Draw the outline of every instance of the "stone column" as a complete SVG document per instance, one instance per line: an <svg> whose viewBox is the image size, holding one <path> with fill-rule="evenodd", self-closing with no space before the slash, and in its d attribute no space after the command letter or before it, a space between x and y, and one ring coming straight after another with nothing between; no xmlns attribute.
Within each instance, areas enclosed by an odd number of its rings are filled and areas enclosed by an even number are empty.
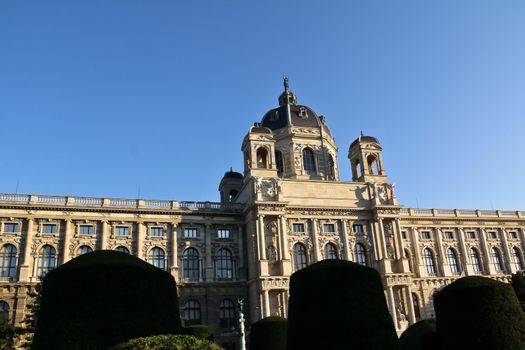
<svg viewBox="0 0 525 350"><path fill-rule="evenodd" d="M267 290L263 290L262 293L263 304L262 317L263 318L270 316L270 308L269 291Z"/></svg>
<svg viewBox="0 0 525 350"><path fill-rule="evenodd" d="M71 220L67 219L65 221L64 237L63 239L62 264L63 264L69 261L71 257L70 256L70 246L71 236L74 232L74 228L72 233L72 224Z"/></svg>
<svg viewBox="0 0 525 350"><path fill-rule="evenodd" d="M502 257L503 261L502 262L503 266L502 266L506 273L515 273L517 270L514 265L512 259L512 255L509 249L509 246L507 234L506 230L504 228L500 228L501 232L502 250Z"/></svg>
<svg viewBox="0 0 525 350"><path fill-rule="evenodd" d="M313 256L314 262L316 262L320 261L319 255L318 240L318 226L317 228L318 220L316 219L311 219L310 222L312 226L312 236L313 252Z"/></svg>
<svg viewBox="0 0 525 350"><path fill-rule="evenodd" d="M446 255L444 251L442 235L442 231L438 228L434 228L434 232L436 236L436 247L438 260L436 265L436 271L439 275L440 272L444 275L451 274L450 269L448 265L448 260L446 259ZM443 266L442 270L443 271L438 271L440 266Z"/></svg>
<svg viewBox="0 0 525 350"><path fill-rule="evenodd" d="M170 249L171 263L170 268L170 272L173 276L177 282L179 282L178 267L178 250L177 227L177 222L172 222L169 226L169 231L168 244Z"/></svg>
<svg viewBox="0 0 525 350"><path fill-rule="evenodd" d="M27 231L25 235L24 249L22 263L20 267L19 280L23 282L29 282L33 274L33 260L31 256L31 247L34 235L34 218L27 218Z"/></svg>
<svg viewBox="0 0 525 350"><path fill-rule="evenodd" d="M288 290L284 290L282 294L283 296L283 317L286 318L288 317L288 308L289 292Z"/></svg>
<svg viewBox="0 0 525 350"><path fill-rule="evenodd" d="M243 234L242 225L237 225L238 238L239 256L239 267L242 268L245 266L244 257L244 252L246 248L243 245Z"/></svg>
<svg viewBox="0 0 525 350"><path fill-rule="evenodd" d="M258 246L258 259L261 260L266 260L266 247L265 240L264 219L264 215L259 215L257 220L258 222L257 230Z"/></svg>
<svg viewBox="0 0 525 350"><path fill-rule="evenodd" d="M280 222L279 220L280 225L279 230L280 228L281 244L281 259L284 260L290 260L290 253L288 247L288 237L286 219L284 215L280 217Z"/></svg>
<svg viewBox="0 0 525 350"><path fill-rule="evenodd" d="M456 231L457 236L459 244L460 255L461 265L461 269L465 274L466 275L473 275L474 273L472 266L470 262L470 255L469 257L470 252L468 251L467 250L465 243L465 237L464 232L462 228L458 228Z"/></svg>
<svg viewBox="0 0 525 350"><path fill-rule="evenodd" d="M488 272L489 275L492 275L496 273L494 265L492 259L492 255L488 247L486 237L486 233L484 229L480 228L481 229L477 230L480 237L480 242L482 253L486 258L485 267L486 265L486 271L483 272Z"/></svg>
<svg viewBox="0 0 525 350"><path fill-rule="evenodd" d="M107 249L108 249L108 239L109 235L108 226L108 222L106 221L102 221L101 224L100 243L100 249L104 250Z"/></svg>
<svg viewBox="0 0 525 350"><path fill-rule="evenodd" d="M379 218L378 221L379 233L379 237L381 252L383 259L388 259L388 252L387 252L385 236L383 223L383 219Z"/></svg>
<svg viewBox="0 0 525 350"><path fill-rule="evenodd" d="M419 243L419 233L417 229L413 228L410 231L413 244L414 244L414 257L415 261L414 268L414 273L418 276L416 277L426 276L426 272L423 265L422 261L420 248Z"/></svg>
<svg viewBox="0 0 525 350"><path fill-rule="evenodd" d="M212 244L211 245L212 231L211 224L207 223L205 226L205 233L204 231L205 239L205 281L209 282L214 281L215 277L214 271L213 260Z"/></svg>
<svg viewBox="0 0 525 350"><path fill-rule="evenodd" d="M378 222L374 222L370 224L372 231L370 236L372 237L373 245L376 258L376 260L380 260L384 258L381 247L380 231Z"/></svg>
<svg viewBox="0 0 525 350"><path fill-rule="evenodd" d="M393 289L390 285L388 288L387 286L387 302L389 310L391 314L396 330L398 329L398 322L396 312L395 297L394 299Z"/></svg>
<svg viewBox="0 0 525 350"><path fill-rule="evenodd" d="M348 240L349 236L347 230L346 221L343 219L340 220L341 230L341 239L343 243L344 254L347 261L352 261L351 256L349 244ZM341 253L341 257L342 259L342 255Z"/></svg>
<svg viewBox="0 0 525 350"><path fill-rule="evenodd" d="M146 258L143 251L145 238L145 226L142 222L138 222L136 223L137 229L136 235L137 249L137 257L142 258L140 259L146 260Z"/></svg>
<svg viewBox="0 0 525 350"><path fill-rule="evenodd" d="M413 298L410 286L407 286L403 289L405 289L406 296L408 307L408 316L410 324L412 324L416 323L416 318Z"/></svg>
<svg viewBox="0 0 525 350"><path fill-rule="evenodd" d="M400 219L393 220L394 237L395 237L394 241L394 245L395 251L397 256L395 257L398 259L403 259L405 255L404 253L403 244L403 239L401 233L402 229L401 231Z"/></svg>

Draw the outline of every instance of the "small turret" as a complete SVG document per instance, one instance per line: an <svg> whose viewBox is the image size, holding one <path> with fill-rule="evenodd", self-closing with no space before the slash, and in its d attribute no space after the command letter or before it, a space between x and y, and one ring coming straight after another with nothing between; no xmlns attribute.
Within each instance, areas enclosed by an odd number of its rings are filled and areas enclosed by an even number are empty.
<svg viewBox="0 0 525 350"><path fill-rule="evenodd" d="M379 140L371 136L366 136L362 134L350 146L348 155L351 165L353 182L354 181L376 183L387 183L387 175L384 169L382 159L382 150Z"/></svg>

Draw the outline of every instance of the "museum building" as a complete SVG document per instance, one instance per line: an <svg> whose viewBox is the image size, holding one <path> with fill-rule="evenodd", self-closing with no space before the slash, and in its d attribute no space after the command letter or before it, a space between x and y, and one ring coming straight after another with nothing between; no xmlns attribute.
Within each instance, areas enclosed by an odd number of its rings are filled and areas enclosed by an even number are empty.
<svg viewBox="0 0 525 350"><path fill-rule="evenodd" d="M42 276L52 269L79 255L101 249L110 249L132 254L172 274L179 287L181 314L184 324L207 324L214 327L216 341L231 349L238 349L238 299L245 299L248 324L268 316L286 316L290 274L322 259L344 259L375 268L380 272L388 306L398 333L420 319L433 317L432 297L435 291L462 276L481 275L507 282L511 274L524 268L525 211L435 209L405 208L397 202L394 185L388 181L380 141L374 137L361 135L350 145L344 167L351 167L352 181L339 181L338 149L325 118L304 105L299 105L285 78L283 93L279 97L279 106L270 110L248 130L241 147L244 160L244 173L227 171L219 183L220 202L187 202L183 201L12 194L0 194L0 307L4 319L19 326L28 311L29 296Z"/></svg>

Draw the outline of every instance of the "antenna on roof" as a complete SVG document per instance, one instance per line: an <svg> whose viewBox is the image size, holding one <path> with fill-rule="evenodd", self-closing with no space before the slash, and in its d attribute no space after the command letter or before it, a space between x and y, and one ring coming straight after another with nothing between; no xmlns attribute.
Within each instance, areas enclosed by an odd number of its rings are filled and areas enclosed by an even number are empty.
<svg viewBox="0 0 525 350"><path fill-rule="evenodd" d="M230 172L233 172L233 170L231 166L230 167Z"/></svg>
<svg viewBox="0 0 525 350"><path fill-rule="evenodd" d="M19 184L19 180L17 180L16 189L15 190L15 194L19 193L18 192Z"/></svg>

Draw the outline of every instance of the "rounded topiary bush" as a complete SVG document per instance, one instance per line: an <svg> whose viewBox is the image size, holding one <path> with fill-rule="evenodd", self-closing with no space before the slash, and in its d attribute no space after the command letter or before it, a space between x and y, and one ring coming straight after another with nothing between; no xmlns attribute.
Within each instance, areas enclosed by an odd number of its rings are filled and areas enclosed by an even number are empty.
<svg viewBox="0 0 525 350"><path fill-rule="evenodd" d="M415 323L405 330L399 339L400 350L440 350L440 341L436 329L436 323L435 319L427 319Z"/></svg>
<svg viewBox="0 0 525 350"><path fill-rule="evenodd" d="M487 278L474 276L470 276L457 280L437 293L434 298L437 330L442 343L443 348L448 350L481 349L499 350L504 349L525 349L525 319L513 289L510 285Z"/></svg>
<svg viewBox="0 0 525 350"><path fill-rule="evenodd" d="M203 325L199 324L200 325L193 325L185 327L184 327L182 332L183 334L193 336L201 339L205 339L210 341L214 341L214 333L213 328L207 325Z"/></svg>
<svg viewBox="0 0 525 350"><path fill-rule="evenodd" d="M287 350L286 342L288 323L287 319L275 316L267 317L252 324L250 328L250 350Z"/></svg>
<svg viewBox="0 0 525 350"><path fill-rule="evenodd" d="M398 349L398 339L391 316L388 310L379 273L374 269L351 262L339 260L325 260L309 266L294 273L290 280L289 317L288 322L288 350L320 349L341 350L385 350Z"/></svg>
<svg viewBox="0 0 525 350"><path fill-rule="evenodd" d="M512 286L520 304L523 311L524 310L525 312L525 272L523 271L518 271L517 273L512 275L511 282Z"/></svg>
<svg viewBox="0 0 525 350"><path fill-rule="evenodd" d="M136 339L132 339L123 343L116 345L108 350L190 350L223 350L223 348L213 342L195 337L186 335L160 335L156 336L146 337Z"/></svg>
<svg viewBox="0 0 525 350"><path fill-rule="evenodd" d="M155 267L134 256L114 251L96 251L78 257L47 274L42 284L40 309L32 349L36 350L45 349L61 350L84 349L104 349L129 339L158 334L181 333L181 328L175 280L170 274Z"/></svg>

